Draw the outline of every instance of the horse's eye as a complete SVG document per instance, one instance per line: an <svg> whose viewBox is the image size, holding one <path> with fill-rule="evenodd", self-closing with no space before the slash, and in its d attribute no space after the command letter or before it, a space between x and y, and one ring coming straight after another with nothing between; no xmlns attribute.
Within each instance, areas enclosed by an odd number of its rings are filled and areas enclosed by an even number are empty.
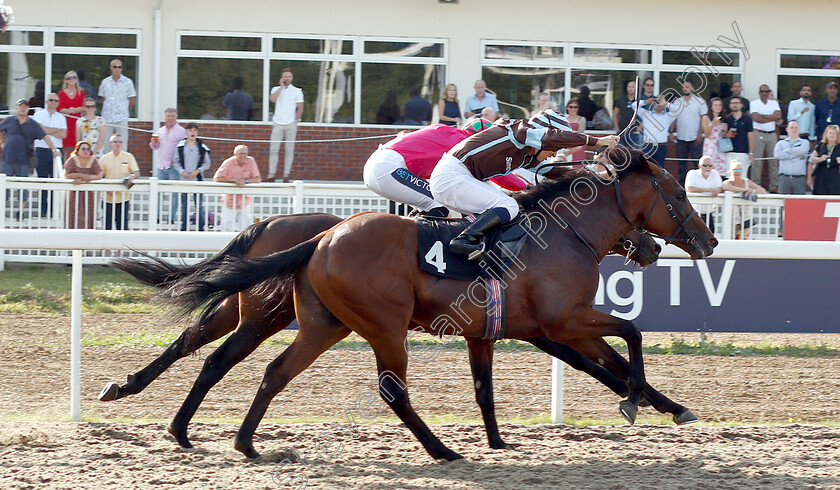
<svg viewBox="0 0 840 490"><path fill-rule="evenodd" d="M676 196L678 200L682 201L686 199L686 193L682 191L679 191Z"/></svg>

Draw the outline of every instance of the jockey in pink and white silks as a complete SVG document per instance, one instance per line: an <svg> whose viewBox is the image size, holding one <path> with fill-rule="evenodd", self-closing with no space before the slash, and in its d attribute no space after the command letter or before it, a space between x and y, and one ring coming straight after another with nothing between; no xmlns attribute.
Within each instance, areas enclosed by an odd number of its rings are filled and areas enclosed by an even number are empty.
<svg viewBox="0 0 840 490"><path fill-rule="evenodd" d="M607 136L599 138L574 131L564 116L552 110L538 112L528 120L499 120L490 128L463 141L444 154L432 173L430 180L431 193L434 199L450 209L466 214L482 214L459 235L450 242L450 250L456 253L471 254L482 249L482 235L492 227L509 221L519 213L519 206L512 197L485 183L488 179L509 174L519 168L534 168L540 162L560 149L578 146L609 146L618 143L618 136Z"/></svg>
<svg viewBox="0 0 840 490"><path fill-rule="evenodd" d="M397 137L380 146L369 158L364 167L363 175L366 186L378 194L386 198L411 205L427 215L446 216L449 211L433 198L427 180L443 154L468 137L490 127L492 123L486 119L476 119L469 122L461 129L442 124L434 124ZM494 181L500 186L510 190L523 190L527 183L515 176L508 176Z"/></svg>

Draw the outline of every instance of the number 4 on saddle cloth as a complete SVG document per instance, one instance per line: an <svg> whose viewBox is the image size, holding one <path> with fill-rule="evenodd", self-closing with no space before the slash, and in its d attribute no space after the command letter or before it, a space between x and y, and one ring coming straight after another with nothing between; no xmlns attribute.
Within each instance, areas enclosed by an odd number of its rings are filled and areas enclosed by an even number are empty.
<svg viewBox="0 0 840 490"><path fill-rule="evenodd" d="M417 218L419 264L423 271L438 276L452 279L472 281L480 278L487 294L485 298L487 314L487 324L484 339L501 339L504 334L504 290L506 286L503 277L513 264L522 271L526 267L516 258L527 236L528 220L521 213L518 218L487 233L483 238L485 242L484 252L478 260L470 260L466 255L450 253L448 245L453 238L462 232L467 225L476 218L470 215L463 219Z"/></svg>

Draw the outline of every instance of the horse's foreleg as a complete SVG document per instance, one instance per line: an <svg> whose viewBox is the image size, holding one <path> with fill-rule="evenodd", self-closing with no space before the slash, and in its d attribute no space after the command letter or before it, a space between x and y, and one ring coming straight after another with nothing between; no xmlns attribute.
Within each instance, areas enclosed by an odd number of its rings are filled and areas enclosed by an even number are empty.
<svg viewBox="0 0 840 490"><path fill-rule="evenodd" d="M127 375L127 382L121 386L114 382L109 382L103 389L98 397L100 401L110 401L139 393L143 390L178 360L191 354L201 347L220 338L235 329L238 322L239 312L236 294L224 301L208 323L201 325L193 325L189 327L157 358L144 368L136 373Z"/></svg>
<svg viewBox="0 0 840 490"><path fill-rule="evenodd" d="M168 432L173 435L181 446L187 448L192 447L187 436L188 425L203 400L211 388L220 381L229 370L248 356L265 340L287 326L294 317L294 312L282 312L269 321L257 322L244 320L233 334L217 349L206 360L199 375L185 400L168 428Z"/></svg>
<svg viewBox="0 0 840 490"><path fill-rule="evenodd" d="M603 339L588 339L584 340L569 341L569 345L592 360L598 360L606 369L619 378L626 379L629 371L629 363ZM687 408L671 400L647 383L645 383L643 391L644 398L659 412L672 414L674 422L679 425L687 424L699 421L697 417Z"/></svg>
<svg viewBox="0 0 840 490"><path fill-rule="evenodd" d="M528 339L526 341L552 356L566 363L573 368L583 372L593 377L619 396L624 397L628 395L628 387L625 381L615 376L609 371L595 362L590 358L577 350L567 345L555 342L544 336ZM626 379L626 371L621 377Z"/></svg>
<svg viewBox="0 0 840 490"><path fill-rule="evenodd" d="M470 363L474 384L476 399L481 411L489 441L490 447L494 449L512 449L514 446L505 443L500 436L496 419L493 395L492 376L493 348L495 341L480 339L467 339L467 343Z"/></svg>
<svg viewBox="0 0 840 490"><path fill-rule="evenodd" d="M553 340L564 343L571 340L600 338L608 336L616 336L622 338L628 344L629 362L627 379L628 391L628 398L620 403L620 412L630 424L634 423L644 388L646 384L642 351L642 339L641 332L632 322L618 318L592 308L585 308L578 311L569 320L566 325L560 327L555 330L547 329L548 336Z"/></svg>

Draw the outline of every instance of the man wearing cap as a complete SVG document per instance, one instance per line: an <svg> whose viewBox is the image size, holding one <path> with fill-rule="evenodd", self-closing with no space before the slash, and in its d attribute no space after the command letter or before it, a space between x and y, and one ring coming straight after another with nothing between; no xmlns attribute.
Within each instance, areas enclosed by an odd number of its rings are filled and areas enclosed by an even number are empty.
<svg viewBox="0 0 840 490"><path fill-rule="evenodd" d="M60 151L63 145L63 139L67 134L66 117L58 111L59 98L56 93L50 93L45 97L46 107L36 112L31 118L38 123L48 136L43 139L39 139L34 142L34 149L37 160L37 165L36 169L38 177L47 178L53 177L53 159L54 155L50 148L56 148ZM45 190L41 192L40 209L42 218L47 215L50 202L49 196L50 192ZM46 140L52 140L52 145L47 144Z"/></svg>
<svg viewBox="0 0 840 490"><path fill-rule="evenodd" d="M39 124L28 116L29 104L26 99L19 99L16 103L16 114L5 119L0 124L0 148L2 152L0 159L0 171L8 176L28 177L30 172L29 163L29 157L32 151L34 141L45 137L46 133ZM19 210L15 216L19 219L24 203L27 199L27 191L22 191L19 202ZM46 142L54 156L59 154L52 141L48 138Z"/></svg>
<svg viewBox="0 0 840 490"><path fill-rule="evenodd" d="M815 113L816 132L815 133L817 141L821 140L826 127L833 124L840 124L840 101L838 101L838 86L836 82L832 81L827 83L825 89L826 97L821 98L816 104Z"/></svg>

